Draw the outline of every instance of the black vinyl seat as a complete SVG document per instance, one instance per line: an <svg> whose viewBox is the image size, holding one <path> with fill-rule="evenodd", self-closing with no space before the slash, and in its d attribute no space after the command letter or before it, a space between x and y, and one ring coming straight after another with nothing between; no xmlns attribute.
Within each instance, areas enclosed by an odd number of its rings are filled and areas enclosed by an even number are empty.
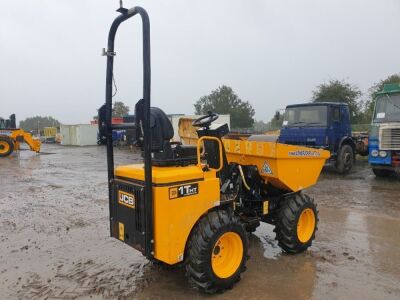
<svg viewBox="0 0 400 300"><path fill-rule="evenodd" d="M151 107L150 112L150 127L152 138L151 144L152 158L152 165L157 166L183 166L197 163L197 147L190 145L183 145L179 142L170 142L174 135L174 131L171 122L165 113L159 108L155 107ZM143 133L141 129L143 122L141 116L143 116L142 105L141 106L142 101L139 101L135 108L136 122L137 145L140 146L143 144Z"/></svg>
<svg viewBox="0 0 400 300"><path fill-rule="evenodd" d="M193 157L191 156L197 157L197 146L191 145L184 145L180 143L178 144L177 144L175 148L178 156L181 157Z"/></svg>

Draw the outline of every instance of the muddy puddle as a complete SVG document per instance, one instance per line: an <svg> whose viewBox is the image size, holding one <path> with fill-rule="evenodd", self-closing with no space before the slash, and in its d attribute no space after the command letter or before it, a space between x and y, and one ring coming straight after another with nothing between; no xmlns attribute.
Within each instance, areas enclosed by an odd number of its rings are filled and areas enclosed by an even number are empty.
<svg viewBox="0 0 400 300"><path fill-rule="evenodd" d="M354 171L346 176L339 176L328 168L323 173L317 185L307 192L316 199L320 213L320 221L316 239L309 251L298 255L287 255L282 252L274 239L273 227L263 223L250 238L250 259L242 280L231 290L221 295L207 296L198 293L188 287L184 272L181 266L168 267L151 264L137 252L120 242L109 237L105 149L98 147L66 147L44 144L45 155L36 155L27 150L0 161L0 289L3 299L186 299L190 298L247 299L400 299L400 180L395 178L383 180L375 178L365 162L358 162ZM139 158L127 150L116 149L117 162L125 163Z"/></svg>

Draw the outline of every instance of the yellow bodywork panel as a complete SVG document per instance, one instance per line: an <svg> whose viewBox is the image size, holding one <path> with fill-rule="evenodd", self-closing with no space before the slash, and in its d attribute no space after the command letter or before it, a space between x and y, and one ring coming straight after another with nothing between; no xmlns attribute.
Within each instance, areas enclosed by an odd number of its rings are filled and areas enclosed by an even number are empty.
<svg viewBox="0 0 400 300"><path fill-rule="evenodd" d="M192 181L194 180L203 179L203 173L202 169L194 165L183 167L176 166L170 167L160 167L154 166L152 167L153 179L153 184L168 184L172 182ZM115 176L129 178L134 179L140 181L144 181L144 164L133 164L131 165L119 166L115 168Z"/></svg>
<svg viewBox="0 0 400 300"><path fill-rule="evenodd" d="M190 166L158 167L154 166L152 169L153 179L153 203L154 225L154 257L159 260L169 264L174 264L183 260L186 243L193 227L196 223L209 209L220 205L220 194L219 181L214 170L203 172L202 166ZM136 164L132 165L120 166L115 169L115 176L119 179L132 179L143 183L144 177L144 164Z"/></svg>
<svg viewBox="0 0 400 300"><path fill-rule="evenodd" d="M253 165L257 166L260 175L274 186L296 192L311 186L316 183L325 162L330 156L330 152L325 150L310 148L306 147L282 144L274 142L248 141L225 139L223 140L228 162L234 162L243 165Z"/></svg>

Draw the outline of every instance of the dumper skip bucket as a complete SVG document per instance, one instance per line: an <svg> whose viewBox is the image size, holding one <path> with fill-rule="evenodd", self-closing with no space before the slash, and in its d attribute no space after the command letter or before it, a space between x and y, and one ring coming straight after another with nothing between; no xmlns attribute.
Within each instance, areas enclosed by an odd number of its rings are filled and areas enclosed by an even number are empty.
<svg viewBox="0 0 400 300"><path fill-rule="evenodd" d="M253 165L257 167L260 174L266 181L277 187L295 192L314 185L317 181L325 162L330 156L330 152L325 150L292 145L281 144L276 142L249 141L225 139L223 141L228 161L237 163L241 165Z"/></svg>

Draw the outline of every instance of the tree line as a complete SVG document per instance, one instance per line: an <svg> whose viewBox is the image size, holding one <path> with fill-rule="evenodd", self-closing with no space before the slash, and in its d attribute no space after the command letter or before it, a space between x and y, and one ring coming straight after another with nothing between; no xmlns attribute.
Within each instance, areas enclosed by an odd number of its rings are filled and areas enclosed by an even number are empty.
<svg viewBox="0 0 400 300"><path fill-rule="evenodd" d="M398 74L394 74L376 83L369 88L365 96L357 86L344 80L332 80L327 83L319 85L313 92L312 102L326 101L343 102L348 104L351 115L351 120L352 124L369 124L371 121L374 108L374 102L375 94L383 89L384 84L391 83L400 83L400 73Z"/></svg>
<svg viewBox="0 0 400 300"><path fill-rule="evenodd" d="M383 89L384 84L391 83L400 83L400 72L379 81L369 88L365 95L358 86L347 81L334 79L316 86L312 92L311 102L339 102L348 103L350 112L352 124L370 124L374 108L374 100L375 94ZM205 114L209 111L221 114L230 114L231 118L231 128L241 130L245 129L260 132L268 130L274 130L281 127L283 119L281 114L278 110L272 119L266 123L262 120L255 120L254 117L255 112L253 107L248 101L244 101L228 86L222 85L208 95L200 98L194 105L196 114Z"/></svg>
<svg viewBox="0 0 400 300"><path fill-rule="evenodd" d="M60 122L54 118L50 116L43 117L41 116L35 116L33 117L29 117L19 122L19 127L25 130L25 131L32 132L36 134L42 132L45 127L60 127ZM126 116L129 112L129 107L124 104L124 103L120 101L116 101L113 105L112 114L113 117L121 117ZM93 117L97 120L97 115Z"/></svg>
<svg viewBox="0 0 400 300"><path fill-rule="evenodd" d="M231 118L231 128L235 130L259 132L278 129L281 127L283 120L281 112L277 111L274 116L270 121L266 122L254 119L255 111L249 101L242 100L231 87L223 85L212 91L209 95L202 97L195 102L194 106L195 114L199 115L206 114L210 111L220 114L229 114ZM346 80L340 80L334 79L316 86L311 92L311 102L339 102L348 103L350 112L352 124L370 124L374 108L374 100L375 94L383 89L384 84L391 83L400 83L400 73L397 73L379 81L370 87L366 93L363 93L357 85L353 84ZM52 117L44 117L36 116L24 120L20 122L20 127L28 131L32 131L43 130L44 127L56 127L60 125L58 121ZM123 117L129 113L129 107L121 101L114 102L112 113L113 117Z"/></svg>
<svg viewBox="0 0 400 300"><path fill-rule="evenodd" d="M39 116L34 116L36 117L29 117L19 122L19 127L25 130L26 131L33 132L37 134L41 132L42 132L45 127L56 127L60 126L60 122L54 118L50 116L43 117Z"/></svg>

